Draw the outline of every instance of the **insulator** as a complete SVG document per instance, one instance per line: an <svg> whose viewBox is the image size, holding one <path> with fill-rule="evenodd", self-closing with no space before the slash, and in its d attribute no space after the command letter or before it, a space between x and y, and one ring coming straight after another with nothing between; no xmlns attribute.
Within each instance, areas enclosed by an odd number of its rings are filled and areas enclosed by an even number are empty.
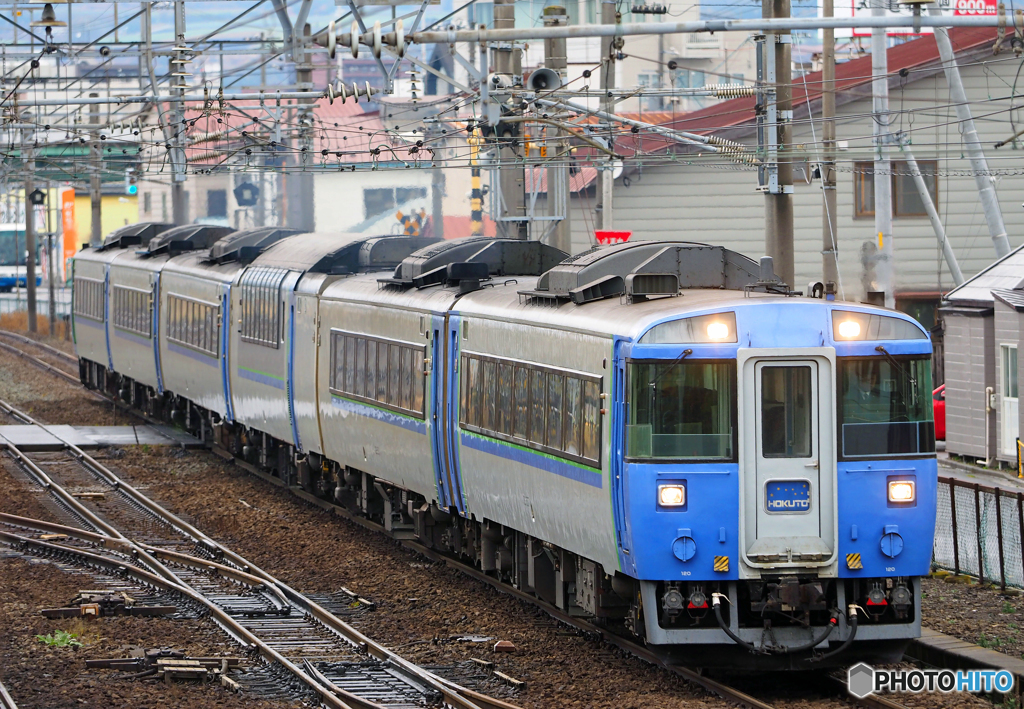
<svg viewBox="0 0 1024 709"><path fill-rule="evenodd" d="M732 84L710 84L700 88L701 91L707 91L712 93L716 98L729 99L755 95L757 91L757 87Z"/></svg>
<svg viewBox="0 0 1024 709"><path fill-rule="evenodd" d="M354 58L358 58L359 52L359 27L357 22L353 21L349 37L349 44L351 53Z"/></svg>
<svg viewBox="0 0 1024 709"><path fill-rule="evenodd" d="M327 45L329 56L331 59L335 59L336 53L337 37L335 27L335 22L333 19L329 24L328 30Z"/></svg>

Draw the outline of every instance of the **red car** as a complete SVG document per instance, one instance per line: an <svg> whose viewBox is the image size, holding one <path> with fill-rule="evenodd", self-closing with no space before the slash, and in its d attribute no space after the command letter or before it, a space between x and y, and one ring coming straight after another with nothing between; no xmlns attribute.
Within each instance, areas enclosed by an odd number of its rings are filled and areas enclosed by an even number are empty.
<svg viewBox="0 0 1024 709"><path fill-rule="evenodd" d="M942 384L933 391L933 398L934 420L935 435L937 440L945 440L946 435L945 416L945 384Z"/></svg>

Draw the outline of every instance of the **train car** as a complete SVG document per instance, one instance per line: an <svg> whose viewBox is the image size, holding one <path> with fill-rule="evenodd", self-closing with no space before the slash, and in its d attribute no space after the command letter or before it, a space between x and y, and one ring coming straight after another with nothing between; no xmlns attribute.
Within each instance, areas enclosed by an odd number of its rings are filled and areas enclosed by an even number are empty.
<svg viewBox="0 0 1024 709"><path fill-rule="evenodd" d="M232 323L239 324L228 353L236 421L217 424L215 439L273 473L381 523L389 531L463 560L567 613L590 616L638 636L673 660L704 666L798 669L897 659L920 630L920 578L929 572L937 490L928 334L910 317L892 310L797 295L774 276L769 258L759 263L723 248L683 242L638 242L600 248L570 258L539 243L496 239L448 241L402 255L412 241L378 239L339 248L329 235L298 235L273 245L240 274L231 290ZM281 387L255 380L240 397L241 366L274 376ZM242 344L273 350L260 362Z"/></svg>
<svg viewBox="0 0 1024 709"><path fill-rule="evenodd" d="M82 380L95 388L106 389L107 373L115 371L109 338L108 319L108 276L111 263L132 248L146 246L153 237L172 227L169 223L143 222L116 230L108 235L100 247L83 247L71 261L72 267L70 275L73 290L72 329L75 350L80 362Z"/></svg>
<svg viewBox="0 0 1024 709"><path fill-rule="evenodd" d="M152 237L145 248L120 250L107 267L107 335L111 367L120 377L121 399L133 402L152 401L152 394L162 395L164 391L160 358L160 281L162 270L172 256L199 249L209 249L215 241L235 230L226 227L202 225L187 225L166 230Z"/></svg>
<svg viewBox="0 0 1024 709"><path fill-rule="evenodd" d="M7 293L18 287L25 287L27 282L26 267L26 258L27 254L26 239L23 224L0 224L0 293ZM37 242L36 255L36 263L39 264L42 251L42 244ZM36 284L41 285L41 270L37 265L37 273Z"/></svg>
<svg viewBox="0 0 1024 709"><path fill-rule="evenodd" d="M232 399L229 385L228 348L230 325L230 288L245 265L261 251L279 240L298 233L298 230L276 227L235 232L216 241L209 250L197 250L178 255L161 264L159 299L159 310L164 314L159 342L163 390L174 399L171 404L186 428L193 429L192 419L202 420L202 413L193 414L190 408L194 406L212 415L211 421L218 424L221 419L233 421Z"/></svg>
<svg viewBox="0 0 1024 709"><path fill-rule="evenodd" d="M232 285L231 297L232 319L239 327L232 328L229 355L231 364L229 379L235 419L245 430L243 436L248 450L258 451L259 458L275 470L289 470L310 446L313 452L320 450L319 418L315 402L316 345L311 340L316 334L319 292L330 280L340 278L357 269L361 257L371 263L376 258L392 257L393 250L383 246L401 244L400 257L434 240L414 239L386 240L375 250L376 240L361 235L337 233L298 234L272 245L252 260ZM307 432L305 446L299 430ZM310 342L311 347L299 347L299 342ZM387 259L377 268L394 264Z"/></svg>

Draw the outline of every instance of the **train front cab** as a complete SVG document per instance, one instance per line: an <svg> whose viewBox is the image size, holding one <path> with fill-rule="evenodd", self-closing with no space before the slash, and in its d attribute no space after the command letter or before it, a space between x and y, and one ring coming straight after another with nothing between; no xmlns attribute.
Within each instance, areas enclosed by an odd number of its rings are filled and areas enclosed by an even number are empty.
<svg viewBox="0 0 1024 709"><path fill-rule="evenodd" d="M706 666L748 660L760 667L812 668L809 657L835 652L827 661L847 665L854 657L898 658L909 640L920 635L920 577L928 574L934 529L936 474L930 392L930 340L917 323L893 311L812 301L788 302L751 298L708 312L655 324L623 350L620 360L625 378L622 570L640 580L642 630L648 643L690 653ZM859 606L856 630L848 622L851 604Z"/></svg>

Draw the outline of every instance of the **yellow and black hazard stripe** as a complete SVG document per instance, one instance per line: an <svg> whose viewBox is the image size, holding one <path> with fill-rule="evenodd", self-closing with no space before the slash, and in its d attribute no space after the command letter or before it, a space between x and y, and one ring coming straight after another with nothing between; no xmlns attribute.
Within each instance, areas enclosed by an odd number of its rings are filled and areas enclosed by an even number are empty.
<svg viewBox="0 0 1024 709"><path fill-rule="evenodd" d="M471 133L469 141L470 147L471 182L471 235L476 236L483 235L482 209L483 197L481 183L481 174L478 160L479 146L478 130L474 129Z"/></svg>
<svg viewBox="0 0 1024 709"><path fill-rule="evenodd" d="M713 569L717 572L729 572L729 556L715 556Z"/></svg>
<svg viewBox="0 0 1024 709"><path fill-rule="evenodd" d="M846 555L846 562L848 569L854 570L863 569L863 566L860 553L851 553Z"/></svg>

